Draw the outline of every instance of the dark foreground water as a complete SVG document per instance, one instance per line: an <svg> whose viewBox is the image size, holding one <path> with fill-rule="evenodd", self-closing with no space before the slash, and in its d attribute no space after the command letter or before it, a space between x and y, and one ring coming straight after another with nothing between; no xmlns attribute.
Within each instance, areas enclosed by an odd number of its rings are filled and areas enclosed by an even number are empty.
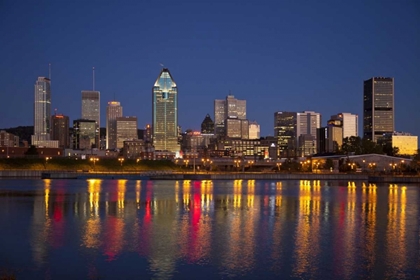
<svg viewBox="0 0 420 280"><path fill-rule="evenodd" d="M141 279L154 278L203 279L236 278L285 279L289 278L334 279L399 279L416 278L420 276L419 212L420 186L408 185L372 185L356 182L292 181L257 181L251 180L211 181L41 180L0 180L0 278L11 275L19 279Z"/></svg>

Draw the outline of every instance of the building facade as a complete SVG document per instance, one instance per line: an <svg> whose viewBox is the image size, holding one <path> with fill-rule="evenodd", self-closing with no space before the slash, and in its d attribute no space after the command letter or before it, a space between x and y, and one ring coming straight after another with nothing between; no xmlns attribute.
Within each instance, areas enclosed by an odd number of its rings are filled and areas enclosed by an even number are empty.
<svg viewBox="0 0 420 280"><path fill-rule="evenodd" d="M403 155L416 155L418 150L418 136L414 136L409 133L399 132L394 132L392 133L384 134L380 141L383 144L390 143L392 148L393 147L397 147L398 149L398 154Z"/></svg>
<svg viewBox="0 0 420 280"><path fill-rule="evenodd" d="M119 102L115 101L108 102L106 117L106 149L110 149L113 150L117 148L117 136L116 123L116 119L123 116L123 109Z"/></svg>
<svg viewBox="0 0 420 280"><path fill-rule="evenodd" d="M306 136L302 138L304 142L299 142L299 138L298 139L298 145L301 149L301 153L300 154L305 156L309 155L307 152L313 148L309 149L308 138L307 134L312 136L314 140L314 153L316 153L316 145L317 129L321 127L321 114L311 111L305 111L300 113L297 113L296 118L296 133L297 137L300 137L302 135L306 135ZM305 151L303 154L302 150L303 146Z"/></svg>
<svg viewBox="0 0 420 280"><path fill-rule="evenodd" d="M250 121L249 124L249 135L248 139L259 139L260 137L260 125L255 121Z"/></svg>
<svg viewBox="0 0 420 280"><path fill-rule="evenodd" d="M163 68L160 73L152 89L152 109L153 107L152 118L153 122L152 127L153 132L152 140L156 151L162 151L179 152L180 148L178 142L178 92L176 84L167 68Z"/></svg>
<svg viewBox="0 0 420 280"><path fill-rule="evenodd" d="M95 121L93 120L78 119L73 121L73 149L78 150L92 149L96 147L95 145L96 137L96 128L97 126Z"/></svg>
<svg viewBox="0 0 420 280"><path fill-rule="evenodd" d="M0 147L19 147L19 137L13 134L7 132L3 130L1 130L0 133Z"/></svg>
<svg viewBox="0 0 420 280"><path fill-rule="evenodd" d="M40 142L50 141L51 117L51 82L49 78L43 77L38 77L34 87L34 134L31 138L32 145L38 146Z"/></svg>
<svg viewBox="0 0 420 280"><path fill-rule="evenodd" d="M338 152L343 142L343 128L338 126L326 126L328 127L324 127L317 129L317 153L319 154L330 153L334 153Z"/></svg>
<svg viewBox="0 0 420 280"><path fill-rule="evenodd" d="M117 117L116 120L116 134L117 140L116 149L120 149L124 147L124 141L135 140L139 139L138 138L137 127L137 117Z"/></svg>
<svg viewBox="0 0 420 280"><path fill-rule="evenodd" d="M201 124L201 133L206 134L214 134L214 123L209 114L208 113Z"/></svg>
<svg viewBox="0 0 420 280"><path fill-rule="evenodd" d="M386 77L374 77L364 82L363 107L363 137L375 142L386 133L392 133L395 131L394 120L394 78Z"/></svg>
<svg viewBox="0 0 420 280"><path fill-rule="evenodd" d="M331 116L331 120L337 120L341 122L343 138L351 137L353 136L357 137L358 135L358 115L349 113L338 113L338 114Z"/></svg>
<svg viewBox="0 0 420 280"><path fill-rule="evenodd" d="M94 120L96 124L95 140L94 144L96 148L99 148L100 138L100 92L98 91L83 91L81 92L82 96L82 114L81 118L85 120Z"/></svg>
<svg viewBox="0 0 420 280"><path fill-rule="evenodd" d="M69 124L69 117L61 114L56 114L51 117L51 139L53 140L57 140L59 148L61 148L65 149L70 147L70 143Z"/></svg>
<svg viewBox="0 0 420 280"><path fill-rule="evenodd" d="M229 94L225 100L216 99L214 102L214 118L215 132L214 132L216 136L221 137L226 136L226 130L225 123L228 118L232 119L236 119L245 120L246 118L246 100L241 100L237 99L232 95Z"/></svg>
<svg viewBox="0 0 420 280"><path fill-rule="evenodd" d="M277 150L278 148L277 155L279 157L290 157L295 155L297 138L297 112L274 112L274 136L277 140Z"/></svg>

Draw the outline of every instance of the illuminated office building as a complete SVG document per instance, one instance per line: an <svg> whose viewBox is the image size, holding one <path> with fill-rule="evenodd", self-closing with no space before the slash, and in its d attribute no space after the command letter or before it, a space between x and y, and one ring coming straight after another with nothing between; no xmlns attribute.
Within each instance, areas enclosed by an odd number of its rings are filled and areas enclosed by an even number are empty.
<svg viewBox="0 0 420 280"><path fill-rule="evenodd" d="M73 121L73 149L78 150L80 150L91 149L95 147L96 133L96 122L93 120L78 119Z"/></svg>
<svg viewBox="0 0 420 280"><path fill-rule="evenodd" d="M401 155L408 155L412 156L417 154L418 148L418 136L414 136L409 133L399 132L395 132L391 133L388 133L384 134L378 142L383 145L385 145L389 143L391 147L395 147L398 148L398 154Z"/></svg>
<svg viewBox="0 0 420 280"><path fill-rule="evenodd" d="M204 134L214 134L214 123L209 114L207 114L201 125L201 133Z"/></svg>
<svg viewBox="0 0 420 280"><path fill-rule="evenodd" d="M233 119L246 120L246 100L241 100L237 99L232 95L229 94L225 100L221 100L217 99L214 102L214 114L215 134L220 137L222 136L226 136L226 129L225 125L226 119Z"/></svg>
<svg viewBox="0 0 420 280"><path fill-rule="evenodd" d="M317 131L317 153L334 153L338 152L343 142L343 128L339 126L328 126L326 127L318 128Z"/></svg>
<svg viewBox="0 0 420 280"><path fill-rule="evenodd" d="M249 124L249 135L248 139L260 139L260 125L255 121L250 121Z"/></svg>
<svg viewBox="0 0 420 280"><path fill-rule="evenodd" d="M133 140L137 140L138 138L137 125L137 117L117 117L116 120L116 126L117 148L120 149L124 147L124 141Z"/></svg>
<svg viewBox="0 0 420 280"><path fill-rule="evenodd" d="M70 146L69 133L69 117L61 114L56 114L51 117L51 125L52 123L51 131L51 139L54 140L58 140L58 146L61 148L69 148Z"/></svg>
<svg viewBox="0 0 420 280"><path fill-rule="evenodd" d="M100 126L100 92L98 91L82 91L82 114L81 118L85 120L94 120L96 124L96 130L95 143L94 143L96 148L99 148L100 134L99 136Z"/></svg>
<svg viewBox="0 0 420 280"><path fill-rule="evenodd" d="M152 89L152 109L153 107L152 118L153 122L152 126L153 130L152 140L156 151L162 151L179 152L180 148L178 142L178 97L177 86L170 73L167 68L163 68L160 73Z"/></svg>
<svg viewBox="0 0 420 280"><path fill-rule="evenodd" d="M123 116L123 109L119 102L115 101L112 101L108 102L106 118L106 149L110 149L113 150L117 148L117 138L116 123L116 119Z"/></svg>
<svg viewBox="0 0 420 280"><path fill-rule="evenodd" d="M364 82L364 102L363 108L364 112L363 119L363 137L375 142L386 133L393 133L395 129L394 124L394 79L389 77L385 78L383 77L374 77Z"/></svg>
<svg viewBox="0 0 420 280"><path fill-rule="evenodd" d="M51 147L55 147L55 145L51 145L50 139L51 121L51 82L49 78L43 77L38 77L38 78L35 84L34 99L34 135L31 136L32 145L38 146ZM58 146L58 142L53 142L56 143Z"/></svg>
<svg viewBox="0 0 420 280"><path fill-rule="evenodd" d="M331 116L331 118L329 122L339 121L340 123L341 124L337 125L342 127L343 134L343 138L351 137L353 136L357 137L358 135L358 115L349 113L338 113L338 114ZM332 125L337 126L335 123Z"/></svg>
<svg viewBox="0 0 420 280"><path fill-rule="evenodd" d="M297 112L274 112L274 136L277 140L277 150L278 148L277 155L279 157L286 157L293 156L295 152L296 146L297 133L296 129L297 123Z"/></svg>

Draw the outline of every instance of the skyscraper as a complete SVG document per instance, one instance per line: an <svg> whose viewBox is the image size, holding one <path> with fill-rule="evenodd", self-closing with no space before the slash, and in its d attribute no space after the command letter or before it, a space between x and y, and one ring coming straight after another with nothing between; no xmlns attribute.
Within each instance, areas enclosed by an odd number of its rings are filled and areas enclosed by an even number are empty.
<svg viewBox="0 0 420 280"><path fill-rule="evenodd" d="M332 121L340 121L340 126L342 127L343 133L343 139L347 137L356 136L358 136L358 115L353 114L349 113L339 113L336 115L331 116L331 118L329 122Z"/></svg>
<svg viewBox="0 0 420 280"><path fill-rule="evenodd" d="M100 126L100 92L98 91L82 91L82 114L81 118L87 120L94 120L96 124L95 140L95 144L96 148L99 148L99 140L100 134L99 136Z"/></svg>
<svg viewBox="0 0 420 280"><path fill-rule="evenodd" d="M363 130L363 137L371 140L375 142L386 133L393 133L395 129L394 124L394 79L390 77L374 77L364 82L364 100Z"/></svg>
<svg viewBox="0 0 420 280"><path fill-rule="evenodd" d="M177 86L170 73L167 68L163 68L160 73L152 89L152 106L153 110L152 114L153 124L152 123L153 133L152 140L156 151L157 150L175 152L179 152L178 135L178 97Z"/></svg>
<svg viewBox="0 0 420 280"><path fill-rule="evenodd" d="M120 149L124 147L124 141L133 140L134 140L138 139L137 126L137 117L117 117L116 120L116 132L117 142L116 146L119 150Z"/></svg>
<svg viewBox="0 0 420 280"><path fill-rule="evenodd" d="M201 124L201 133L204 134L213 134L214 132L214 123L209 114L207 114L205 118Z"/></svg>
<svg viewBox="0 0 420 280"><path fill-rule="evenodd" d="M116 123L116 119L123 116L123 109L119 102L115 101L108 102L106 117L106 149L110 149L113 150L117 148L117 138Z"/></svg>
<svg viewBox="0 0 420 280"><path fill-rule="evenodd" d="M96 134L96 122L93 120L78 119L73 121L73 149L82 150L89 149L93 148L95 144Z"/></svg>
<svg viewBox="0 0 420 280"><path fill-rule="evenodd" d="M69 148L70 144L69 135L69 117L61 114L56 114L51 117L51 125L52 123L51 132L51 139L54 140L58 140L59 146L61 148Z"/></svg>
<svg viewBox="0 0 420 280"><path fill-rule="evenodd" d="M274 112L274 135L277 140L277 146L278 150L277 153L278 157L286 156L288 157L294 155L296 147L296 143L298 135L296 130L297 128L297 112Z"/></svg>
<svg viewBox="0 0 420 280"><path fill-rule="evenodd" d="M37 142L46 141L50 140L50 133L51 125L50 127L51 109L51 82L49 78L43 77L38 77L38 78L35 84L34 105L34 134L32 137L32 145L37 145Z"/></svg>
<svg viewBox="0 0 420 280"><path fill-rule="evenodd" d="M234 95L229 94L225 100L221 100L217 99L214 101L215 131L216 136L226 136L226 131L225 122L228 118L244 120L246 119L246 100L240 100L235 98Z"/></svg>

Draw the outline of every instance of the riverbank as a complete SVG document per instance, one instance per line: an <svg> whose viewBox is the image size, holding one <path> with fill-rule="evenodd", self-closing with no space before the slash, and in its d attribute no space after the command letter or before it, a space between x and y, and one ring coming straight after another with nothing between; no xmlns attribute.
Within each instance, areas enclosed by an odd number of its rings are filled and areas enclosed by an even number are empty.
<svg viewBox="0 0 420 280"><path fill-rule="evenodd" d="M27 178L50 179L116 179L139 180L333 180L356 181L365 181L371 183L420 183L420 176L412 176L400 175L396 176L386 175L374 175L355 173L357 174L333 173L326 173L322 174L314 173L273 173L251 172L230 172L190 173L185 173L169 171L124 172L94 172L72 171L40 170L0 170L0 178Z"/></svg>

